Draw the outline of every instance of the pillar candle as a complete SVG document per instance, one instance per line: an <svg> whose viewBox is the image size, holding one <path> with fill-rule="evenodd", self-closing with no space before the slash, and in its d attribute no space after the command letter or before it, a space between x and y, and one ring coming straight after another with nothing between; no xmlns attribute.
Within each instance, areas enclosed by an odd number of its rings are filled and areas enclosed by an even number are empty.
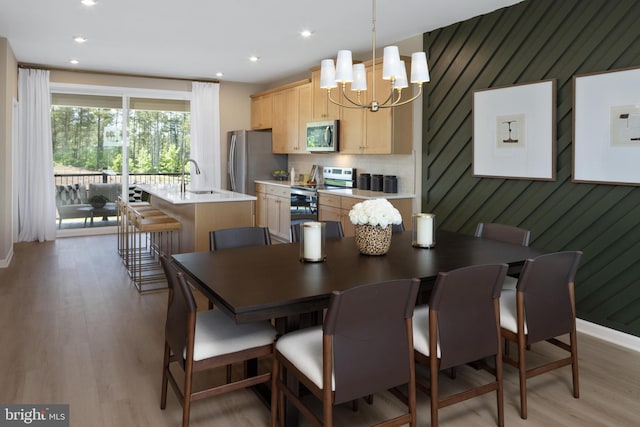
<svg viewBox="0 0 640 427"><path fill-rule="evenodd" d="M417 219L417 243L420 245L433 245L433 216L419 216Z"/></svg>
<svg viewBox="0 0 640 427"><path fill-rule="evenodd" d="M322 256L321 228L320 226L302 226L303 230L304 258L310 260L319 260Z"/></svg>

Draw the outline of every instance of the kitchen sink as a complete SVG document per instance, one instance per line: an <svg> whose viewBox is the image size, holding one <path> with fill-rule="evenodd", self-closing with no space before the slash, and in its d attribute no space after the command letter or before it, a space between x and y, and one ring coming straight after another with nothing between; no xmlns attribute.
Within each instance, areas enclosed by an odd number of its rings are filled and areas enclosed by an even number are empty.
<svg viewBox="0 0 640 427"><path fill-rule="evenodd" d="M219 192L212 190L186 190L189 192L193 194L214 194L219 193Z"/></svg>

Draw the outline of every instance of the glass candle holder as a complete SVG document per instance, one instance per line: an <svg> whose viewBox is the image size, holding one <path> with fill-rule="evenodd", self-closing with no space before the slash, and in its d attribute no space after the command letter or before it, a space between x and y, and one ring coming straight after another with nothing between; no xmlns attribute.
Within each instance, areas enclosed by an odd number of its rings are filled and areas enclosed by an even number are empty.
<svg viewBox="0 0 640 427"><path fill-rule="evenodd" d="M326 224L322 222L305 222L300 224L301 228L299 245L300 243L300 260L307 262L323 262L326 258L325 248Z"/></svg>
<svg viewBox="0 0 640 427"><path fill-rule="evenodd" d="M417 213L412 216L412 244L414 247L431 248L435 246L435 215L430 213Z"/></svg>

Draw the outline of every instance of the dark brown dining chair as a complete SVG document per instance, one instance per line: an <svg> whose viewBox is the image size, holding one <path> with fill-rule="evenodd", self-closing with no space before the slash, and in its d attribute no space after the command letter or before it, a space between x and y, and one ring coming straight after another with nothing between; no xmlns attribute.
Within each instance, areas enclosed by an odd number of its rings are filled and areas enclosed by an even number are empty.
<svg viewBox="0 0 640 427"><path fill-rule="evenodd" d="M165 328L165 342L161 397L161 410L166 408L167 390L169 382L183 407L182 426L188 427L191 403L194 401L270 381L271 373L258 373L254 376L247 376L247 371L241 379L202 390L193 390L193 377L195 373L225 366L230 363L247 361L251 359L268 356L272 354L276 331L268 321L245 324L238 324L220 310L209 310L197 312L196 303L190 287L185 278L165 255L161 255L161 262L169 284L169 300ZM170 369L172 362L184 370L182 388Z"/></svg>
<svg viewBox="0 0 640 427"><path fill-rule="evenodd" d="M267 227L235 227L210 231L210 251L225 249L255 246L264 246L272 244L269 230Z"/></svg>
<svg viewBox="0 0 640 427"><path fill-rule="evenodd" d="M573 397L579 398L579 385L574 286L575 277L582 252L578 251L569 251L546 254L526 261L519 278L516 290L503 290L501 297L501 334L507 340L517 343L517 358L512 358L509 353L509 342L505 343L505 352L504 361L518 368L520 385L521 418L527 419L527 399L526 380L530 378L564 366L572 365ZM541 341L546 341L569 352L570 356L527 369L526 354L527 346ZM569 345L556 338L569 333Z"/></svg>
<svg viewBox="0 0 640 427"><path fill-rule="evenodd" d="M405 231L405 228L403 223L402 222L399 224L392 224L392 234L399 233Z"/></svg>
<svg viewBox="0 0 640 427"><path fill-rule="evenodd" d="M296 408L316 425L333 426L333 406L403 385L408 384L408 412L387 421L388 425L416 425L415 371L412 337L412 316L420 281L406 279L361 285L341 292L333 291L323 326L301 329L284 335L278 339L273 359L272 394L272 427L276 426L278 419L283 423L285 398L291 401ZM322 417L318 416L298 397L298 393L287 386L283 371L283 367L287 376L293 375L314 395L322 401Z"/></svg>
<svg viewBox="0 0 640 427"><path fill-rule="evenodd" d="M526 229L514 226L497 223L478 223L475 233L475 236L487 239L524 246L529 246L530 238L530 231ZM507 275L502 289L515 289L517 282L518 275Z"/></svg>
<svg viewBox="0 0 640 427"><path fill-rule="evenodd" d="M325 233L326 239L339 238L344 237L344 233L341 221L320 221L326 224ZM300 223L292 223L291 226L291 242L299 242L300 240L301 227Z"/></svg>
<svg viewBox="0 0 640 427"><path fill-rule="evenodd" d="M466 267L439 274L431 294L428 306L417 306L414 313L413 331L416 361L429 366L430 378L430 386L422 385L418 380L418 386L428 392L430 397L431 426L436 427L438 423L438 413L440 409L483 394L495 391L497 399L498 425L502 427L504 423L503 388L501 350L499 300L502 284L508 268L507 264L497 264ZM439 396L439 371L478 361L494 356L496 365L491 368L485 366L494 376L493 381L444 397Z"/></svg>
<svg viewBox="0 0 640 427"><path fill-rule="evenodd" d="M255 246L266 246L271 245L271 237L268 227L235 227L210 231L210 251ZM208 308L213 309L213 302L209 301Z"/></svg>

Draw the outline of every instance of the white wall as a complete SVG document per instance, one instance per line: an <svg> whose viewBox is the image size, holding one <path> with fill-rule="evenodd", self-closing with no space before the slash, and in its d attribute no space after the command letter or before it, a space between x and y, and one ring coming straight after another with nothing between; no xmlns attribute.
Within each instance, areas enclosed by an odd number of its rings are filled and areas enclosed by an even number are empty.
<svg viewBox="0 0 640 427"><path fill-rule="evenodd" d="M17 62L14 54L6 38L0 38L0 268L8 267L13 253L13 211L12 172L12 138L13 102L17 97Z"/></svg>

